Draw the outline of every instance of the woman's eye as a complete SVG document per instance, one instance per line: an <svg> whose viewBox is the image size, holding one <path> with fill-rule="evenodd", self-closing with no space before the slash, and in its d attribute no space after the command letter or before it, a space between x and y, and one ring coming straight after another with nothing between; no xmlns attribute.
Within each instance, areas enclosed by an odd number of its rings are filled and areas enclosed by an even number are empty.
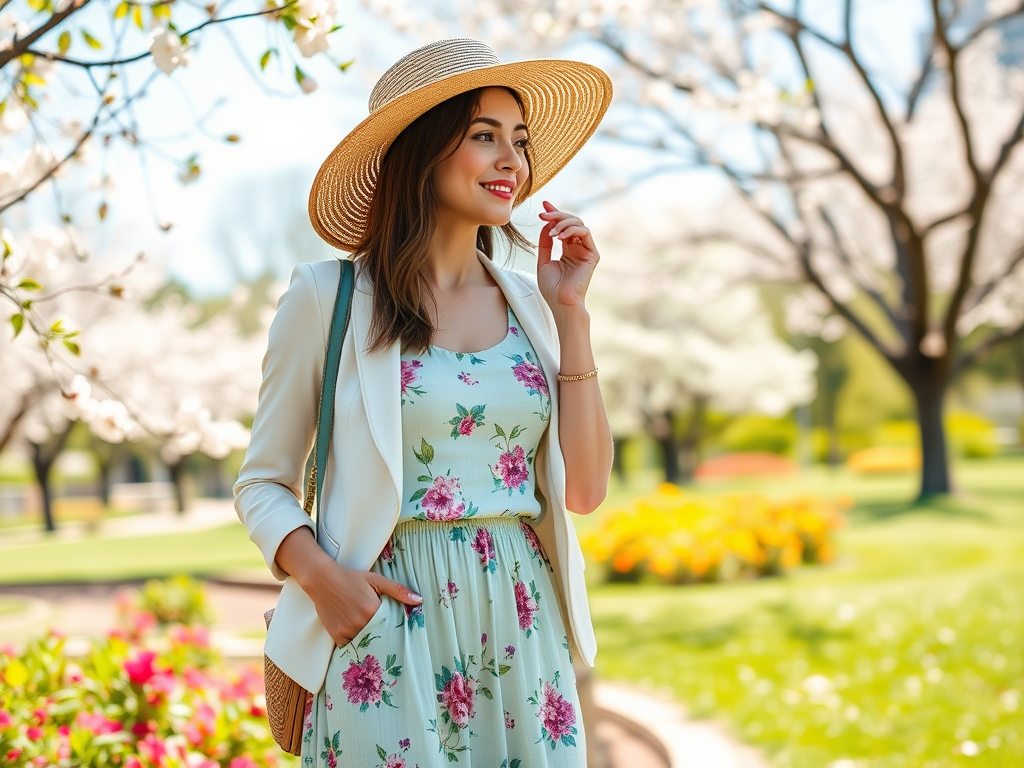
<svg viewBox="0 0 1024 768"><path fill-rule="evenodd" d="M493 134L490 132L484 132L477 134L473 137L478 140L489 141L493 141Z"/></svg>
<svg viewBox="0 0 1024 768"><path fill-rule="evenodd" d="M516 140L515 145L525 150L529 145L529 139L527 138Z"/></svg>

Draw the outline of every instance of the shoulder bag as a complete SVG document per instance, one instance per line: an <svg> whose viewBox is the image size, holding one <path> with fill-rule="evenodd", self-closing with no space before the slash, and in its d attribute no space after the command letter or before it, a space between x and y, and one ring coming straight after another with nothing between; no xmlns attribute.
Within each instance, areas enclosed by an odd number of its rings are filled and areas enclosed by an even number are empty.
<svg viewBox="0 0 1024 768"><path fill-rule="evenodd" d="M311 517L315 498L316 509L317 541L324 542L320 506L322 485L333 427L335 393L342 346L348 323L354 286L354 263L342 258L340 279L327 343L318 408L318 424L313 464L307 484L303 508ZM294 755L301 755L302 734L307 704L315 692L309 692L288 676L264 654L264 672L267 715L273 737L283 750ZM272 608L263 615L268 629L274 612Z"/></svg>

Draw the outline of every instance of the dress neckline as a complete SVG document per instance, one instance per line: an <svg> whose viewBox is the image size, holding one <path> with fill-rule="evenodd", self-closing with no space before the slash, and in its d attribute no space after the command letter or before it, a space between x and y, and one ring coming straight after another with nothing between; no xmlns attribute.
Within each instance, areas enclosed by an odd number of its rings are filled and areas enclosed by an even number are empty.
<svg viewBox="0 0 1024 768"><path fill-rule="evenodd" d="M433 351L435 350L449 355L458 356L470 355L479 356L493 351L505 344L512 334L512 330L514 318L510 305L506 304L506 320L507 326L505 335L500 341L488 348L477 351L455 351L434 345L429 345L429 350Z"/></svg>

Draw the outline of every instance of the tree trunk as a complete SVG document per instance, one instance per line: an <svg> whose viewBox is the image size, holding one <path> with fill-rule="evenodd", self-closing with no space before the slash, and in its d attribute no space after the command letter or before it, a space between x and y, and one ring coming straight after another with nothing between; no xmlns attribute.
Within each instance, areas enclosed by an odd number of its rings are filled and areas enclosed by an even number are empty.
<svg viewBox="0 0 1024 768"><path fill-rule="evenodd" d="M919 502L935 495L949 493L951 489L948 454L943 417L943 403L948 381L936 368L938 362L931 358L925 358L925 363L916 375L909 378L907 382L913 393L917 408L917 418L920 430L922 469Z"/></svg>
<svg viewBox="0 0 1024 768"><path fill-rule="evenodd" d="M56 526L53 510L53 499L50 478L53 465L62 452L75 423L72 421L59 433L51 436L46 442L41 444L30 442L32 450L32 461L37 483L41 492L44 522L45 530L49 533L56 532Z"/></svg>
<svg viewBox="0 0 1024 768"><path fill-rule="evenodd" d="M670 409L650 420L650 431L658 446L662 457L665 483L677 483L681 481L681 474L679 458L679 445L675 433L675 421L674 414Z"/></svg>
<svg viewBox="0 0 1024 768"><path fill-rule="evenodd" d="M169 471L175 492L176 510L179 515L185 514L186 508L186 499L184 489L184 468L187 457L183 457L168 465Z"/></svg>
<svg viewBox="0 0 1024 768"><path fill-rule="evenodd" d="M99 474L99 496L104 510L108 509L110 505L111 475L116 453L116 447L93 438L91 442L91 451L96 462Z"/></svg>
<svg viewBox="0 0 1024 768"><path fill-rule="evenodd" d="M705 418L707 407L707 397L701 396L695 396L693 400L693 406L687 430L680 442L678 454L680 458L680 480L687 482L692 481L700 459L700 449L705 433Z"/></svg>
<svg viewBox="0 0 1024 768"><path fill-rule="evenodd" d="M1017 372L1019 382L1024 388L1024 338L1018 338L1012 342L1011 351Z"/></svg>
<svg viewBox="0 0 1024 768"><path fill-rule="evenodd" d="M816 403L822 426L825 428L827 442L826 451L826 459L829 465L838 466L843 462L837 425L837 412L839 395L848 377L848 367L843 356L842 342L826 342L822 340L813 340L811 347L818 357L818 394Z"/></svg>
<svg viewBox="0 0 1024 768"><path fill-rule="evenodd" d="M626 442L627 438L617 437L613 437L613 462L612 469L619 481L623 484L627 482L626 472L623 459L622 452Z"/></svg>
<svg viewBox="0 0 1024 768"><path fill-rule="evenodd" d="M13 439L17 428L39 396L39 390L33 390L23 394L21 400L0 431L0 452L3 452Z"/></svg>

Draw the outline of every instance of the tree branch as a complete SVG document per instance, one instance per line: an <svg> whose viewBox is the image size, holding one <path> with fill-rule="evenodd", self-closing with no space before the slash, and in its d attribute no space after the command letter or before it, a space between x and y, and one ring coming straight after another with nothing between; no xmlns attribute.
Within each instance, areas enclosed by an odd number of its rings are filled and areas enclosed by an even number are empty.
<svg viewBox="0 0 1024 768"><path fill-rule="evenodd" d="M953 368L953 376L958 375L972 366L987 355L993 348L1007 341L1024 337L1024 323L1015 329L994 333L979 343L972 349L963 353L957 360Z"/></svg>
<svg viewBox="0 0 1024 768"><path fill-rule="evenodd" d="M852 325L865 339L870 344L896 368L898 364L897 352L893 350L878 337L863 320L832 294L823 281L821 276L814 268L811 261L809 248L803 248L799 254L799 260L807 278L827 299L835 312Z"/></svg>
<svg viewBox="0 0 1024 768"><path fill-rule="evenodd" d="M905 168L902 145L879 92L853 48L852 35L852 0L844 0L843 15L844 41L838 42L817 30L808 26L795 14L790 16L760 1L759 8L776 16L785 26L787 35L794 44L806 77L812 81L806 56L799 41L799 34L806 33L844 55L858 75L874 104L879 117L892 145L894 164L892 183L896 191L897 196L901 197L905 189ZM821 112L821 105L815 97L816 106ZM824 121L821 126L824 132Z"/></svg>
<svg viewBox="0 0 1024 768"><path fill-rule="evenodd" d="M980 305L1001 283L1004 280L1010 276L1020 264L1024 263L1024 247L1020 247L1017 251L1011 258L1007 266L998 277L994 278L979 286L973 286L972 291L965 300L965 305L969 305L968 309L972 309Z"/></svg>
<svg viewBox="0 0 1024 768"><path fill-rule="evenodd" d="M55 164L44 174L28 187L24 189L12 199L0 199L0 213L23 200L44 182L51 178L60 168L74 157L85 142L94 132L99 123L102 107L94 116L92 123L75 145L73 149L61 160Z"/></svg>
<svg viewBox="0 0 1024 768"><path fill-rule="evenodd" d="M13 39L11 47L0 52L0 70L9 62L26 52L33 43L66 19L86 6L92 0L73 0L62 10L54 13L38 28L31 31L26 37Z"/></svg>
<svg viewBox="0 0 1024 768"><path fill-rule="evenodd" d="M840 258L847 268L847 272L861 291L871 298L873 302L883 313L903 339L904 343L909 343L908 329L905 322L901 322L890 303L884 298L878 290L857 276L853 259L843 242L836 223L825 207L818 205L817 209L829 232L833 243Z"/></svg>
<svg viewBox="0 0 1024 768"><path fill-rule="evenodd" d="M987 175L986 183L989 187L993 186L997 176L1004 167L1012 154L1014 150L1024 136L1024 112L1023 110L1013 131L1006 141L1001 145L999 153Z"/></svg>
<svg viewBox="0 0 1024 768"><path fill-rule="evenodd" d="M72 58L51 52L33 50L26 46L20 51L43 58L49 61L63 63L87 69L98 67L107 67L126 64L141 60L152 55L148 50L127 58L102 61L86 61ZM270 8L261 11L220 18L211 18L180 34L184 36L189 36L210 25L220 24L242 19L271 15L276 15L289 6L296 4L300 0L290 0L282 6ZM4 54L0 54L0 69L13 56L9 56L5 59ZM91 0L81 0L83 5ZM28 36L23 40L29 40Z"/></svg>

